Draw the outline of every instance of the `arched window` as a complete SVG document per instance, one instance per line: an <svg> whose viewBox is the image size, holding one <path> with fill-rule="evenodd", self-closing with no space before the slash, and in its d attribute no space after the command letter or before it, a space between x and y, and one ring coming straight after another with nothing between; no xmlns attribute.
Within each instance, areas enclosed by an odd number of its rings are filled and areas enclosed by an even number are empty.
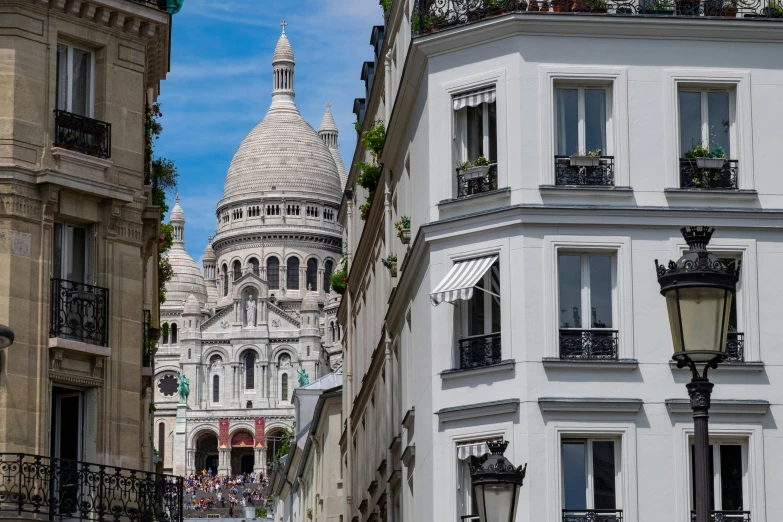
<svg viewBox="0 0 783 522"><path fill-rule="evenodd" d="M279 289L279 274L280 276L279 267L279 258L272 256L267 259L266 268L266 277L269 285L269 289Z"/></svg>
<svg viewBox="0 0 783 522"><path fill-rule="evenodd" d="M330 279L333 272L333 261L328 259L325 263L324 268L323 291L327 294L329 292L331 287L330 284Z"/></svg>
<svg viewBox="0 0 783 522"><path fill-rule="evenodd" d="M251 409L253 406L252 401L247 401L246 406L247 409Z"/></svg>
<svg viewBox="0 0 783 522"><path fill-rule="evenodd" d="M287 261L287 288L291 290L299 290L299 265L300 267L299 259L295 257L290 257Z"/></svg>
<svg viewBox="0 0 783 522"><path fill-rule="evenodd" d="M211 367L218 363L222 362L222 359L220 355L216 354L215 354L210 357L209 363Z"/></svg>
<svg viewBox="0 0 783 522"><path fill-rule="evenodd" d="M258 259L254 258L249 259L249 263L251 270L254 275L259 276L259 263Z"/></svg>
<svg viewBox="0 0 783 522"><path fill-rule="evenodd" d="M169 324L167 323L163 323L162 329L163 335L162 340L162 344L168 344L169 342Z"/></svg>
<svg viewBox="0 0 783 522"><path fill-rule="evenodd" d="M222 280L223 292L223 296L227 296L228 294L228 269L226 264L224 263L222 266Z"/></svg>
<svg viewBox="0 0 783 522"><path fill-rule="evenodd" d="M234 281L238 280L241 276L241 264L239 260L235 260L233 264L233 279Z"/></svg>
<svg viewBox="0 0 783 522"><path fill-rule="evenodd" d="M309 356L310 356L310 346L309 344L306 348L306 355Z"/></svg>
<svg viewBox="0 0 783 522"><path fill-rule="evenodd" d="M335 327L334 322L330 322L330 330L331 342L335 342Z"/></svg>
<svg viewBox="0 0 783 522"><path fill-rule="evenodd" d="M165 455L164 456L165 444L165 425L161 422L158 429L158 443L157 447L159 458L160 456L161 461L164 461Z"/></svg>
<svg viewBox="0 0 783 522"><path fill-rule="evenodd" d="M245 367L246 385L246 389L254 389L254 375L255 355L253 352L249 352L245 357Z"/></svg>
<svg viewBox="0 0 783 522"><path fill-rule="evenodd" d="M281 387L281 400L283 401L287 401L288 399L288 374L283 374L282 377L281 382L282 380Z"/></svg>
<svg viewBox="0 0 783 522"><path fill-rule="evenodd" d="M177 333L178 329L176 323L172 324L170 329L171 339L171 343L173 344L177 344Z"/></svg>
<svg viewBox="0 0 783 522"><path fill-rule="evenodd" d="M219 392L219 376L214 374L213 379L213 401L214 403L218 403L220 402L219 397L220 397Z"/></svg>
<svg viewBox="0 0 783 522"><path fill-rule="evenodd" d="M308 290L318 291L317 284L317 280L318 262L315 258L311 258L307 260L306 277L306 284Z"/></svg>

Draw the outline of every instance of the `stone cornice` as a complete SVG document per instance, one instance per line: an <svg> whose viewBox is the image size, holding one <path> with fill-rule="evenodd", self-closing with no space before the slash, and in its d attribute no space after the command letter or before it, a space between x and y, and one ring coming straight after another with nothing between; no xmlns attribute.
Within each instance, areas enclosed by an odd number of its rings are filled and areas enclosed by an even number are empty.
<svg viewBox="0 0 783 522"><path fill-rule="evenodd" d="M301 233L299 234L254 234L246 236L223 240L218 244L213 239L213 248L219 257L227 253L245 249L256 249L272 247L289 247L300 246L304 248L316 248L342 255L342 240L338 237L325 237L312 234Z"/></svg>

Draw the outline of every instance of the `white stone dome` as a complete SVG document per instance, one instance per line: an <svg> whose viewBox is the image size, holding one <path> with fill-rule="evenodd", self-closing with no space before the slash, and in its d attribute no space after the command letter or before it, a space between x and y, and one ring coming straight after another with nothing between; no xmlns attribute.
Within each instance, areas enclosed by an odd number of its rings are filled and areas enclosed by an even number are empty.
<svg viewBox="0 0 783 522"><path fill-rule="evenodd" d="M283 61L294 62L294 54L293 49L288 39L284 29L283 30L282 34L277 44L273 54L273 63Z"/></svg>
<svg viewBox="0 0 783 522"><path fill-rule="evenodd" d="M302 300L301 309L302 312L313 311L318 311L319 309L318 293L310 289Z"/></svg>
<svg viewBox="0 0 783 522"><path fill-rule="evenodd" d="M194 294L190 294L185 301L184 310L183 315L196 315L200 314L201 306L198 299Z"/></svg>
<svg viewBox="0 0 783 522"><path fill-rule="evenodd" d="M212 261L216 260L216 255L211 244L212 238L210 235L210 237L203 253L203 260L206 261Z"/></svg>
<svg viewBox="0 0 783 522"><path fill-rule="evenodd" d="M166 294L166 300L162 307L166 308L181 308L191 293L202 304L207 302L207 293L204 279L202 274L195 262L185 249L184 240L185 214L179 203L179 195L177 195L175 205L171 213L170 222L174 227L172 246L166 256L171 266L173 273L172 278L165 284Z"/></svg>

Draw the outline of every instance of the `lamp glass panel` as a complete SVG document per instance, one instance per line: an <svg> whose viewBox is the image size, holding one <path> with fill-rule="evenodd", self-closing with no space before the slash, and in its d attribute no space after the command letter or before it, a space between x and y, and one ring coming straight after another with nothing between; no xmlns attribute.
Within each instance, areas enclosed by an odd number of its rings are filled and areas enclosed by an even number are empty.
<svg viewBox="0 0 783 522"><path fill-rule="evenodd" d="M486 508L485 512L480 504L479 513L486 513L486 519L482 522L510 522L514 508L516 488L513 484L499 484L485 484L483 487L483 497L482 501Z"/></svg>
<svg viewBox="0 0 783 522"><path fill-rule="evenodd" d="M733 293L722 288L706 287L691 287L667 292L666 298L675 351L693 352L700 351L725 351L726 340ZM689 355L693 361L705 361L712 358L708 355Z"/></svg>
<svg viewBox="0 0 783 522"><path fill-rule="evenodd" d="M481 520L482 521L486 520L485 508L483 486L479 485L479 486L474 487L474 501Z"/></svg>

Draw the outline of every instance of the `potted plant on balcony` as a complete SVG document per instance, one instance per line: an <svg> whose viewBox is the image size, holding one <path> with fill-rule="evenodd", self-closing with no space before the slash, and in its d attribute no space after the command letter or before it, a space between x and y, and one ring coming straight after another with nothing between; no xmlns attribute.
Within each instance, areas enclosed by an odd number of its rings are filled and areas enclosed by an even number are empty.
<svg viewBox="0 0 783 522"><path fill-rule="evenodd" d="M761 14L763 17L774 18L783 18L783 8L778 4L776 0L770 0L768 6L762 9Z"/></svg>
<svg viewBox="0 0 783 522"><path fill-rule="evenodd" d="M401 216L399 220L395 223L395 227L398 231L397 236L401 241L405 245L409 244L410 240L410 218L407 216Z"/></svg>
<svg viewBox="0 0 783 522"><path fill-rule="evenodd" d="M722 147L718 144L711 153L707 148L700 144L685 153L685 157L688 159L695 159L698 168L707 169L722 169L726 161L725 153Z"/></svg>
<svg viewBox="0 0 783 522"><path fill-rule="evenodd" d="M575 154L570 156L570 165L573 167L597 167L600 163L601 149L596 149L587 152L586 154Z"/></svg>
<svg viewBox="0 0 783 522"><path fill-rule="evenodd" d="M554 12L571 12L571 2L568 0L552 0L551 3Z"/></svg>
<svg viewBox="0 0 783 522"><path fill-rule="evenodd" d="M397 258L396 254L390 254L385 258L381 259L382 265L388 269L392 277L397 277Z"/></svg>
<svg viewBox="0 0 783 522"><path fill-rule="evenodd" d="M674 13L673 4L666 0L642 0L640 7L640 12L644 14L663 16L672 16Z"/></svg>
<svg viewBox="0 0 783 522"><path fill-rule="evenodd" d="M484 156L481 156L474 161L466 161L460 164L461 175L464 179L469 180L486 177L491 164Z"/></svg>
<svg viewBox="0 0 783 522"><path fill-rule="evenodd" d="M705 0L705 16L719 16L735 18L737 14L737 7L736 0Z"/></svg>

